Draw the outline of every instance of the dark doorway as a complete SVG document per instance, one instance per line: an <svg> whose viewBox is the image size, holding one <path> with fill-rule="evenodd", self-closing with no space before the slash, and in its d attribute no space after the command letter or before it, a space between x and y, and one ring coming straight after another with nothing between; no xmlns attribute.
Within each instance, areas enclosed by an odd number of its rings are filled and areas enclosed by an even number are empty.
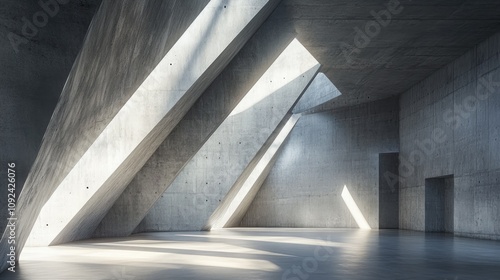
<svg viewBox="0 0 500 280"><path fill-rule="evenodd" d="M425 179L425 232L439 232L454 233L454 181L453 174L448 176Z"/></svg>
<svg viewBox="0 0 500 280"><path fill-rule="evenodd" d="M381 153L379 156L379 229L399 229L399 174L398 170L399 162L399 153Z"/></svg>

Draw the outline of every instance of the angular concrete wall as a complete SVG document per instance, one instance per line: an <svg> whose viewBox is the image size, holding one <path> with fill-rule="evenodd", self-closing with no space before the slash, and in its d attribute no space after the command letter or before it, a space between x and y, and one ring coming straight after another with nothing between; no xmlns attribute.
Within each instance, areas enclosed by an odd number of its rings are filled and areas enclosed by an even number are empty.
<svg viewBox="0 0 500 280"><path fill-rule="evenodd" d="M17 205L18 212L17 237L17 246L18 256L42 207L61 182L119 110L135 91L146 77L185 30L205 5L205 1L186 1L181 4L176 2L154 1L143 2L133 1L105 1L96 14L90 26L81 50L67 79L56 108L44 136L39 153L27 179ZM7 248L6 231L2 238L0 264L2 269L5 263L3 259ZM170 20L174 21L175 25L169 25ZM140 21L147 17L150 21Z"/></svg>
<svg viewBox="0 0 500 280"><path fill-rule="evenodd" d="M294 40L274 62L210 138L184 168L137 228L137 231L162 231L201 230L210 216L230 189L276 128L294 105L317 73L320 65L298 41Z"/></svg>
<svg viewBox="0 0 500 280"><path fill-rule="evenodd" d="M274 164L281 148L300 117L300 114L294 114L284 118L282 122L269 138L264 145L243 172L211 216L204 227L205 230L218 229L238 226L248 209Z"/></svg>
<svg viewBox="0 0 500 280"><path fill-rule="evenodd" d="M398 152L398 100L388 99L353 107L302 116L296 125L270 173L242 221L240 226L251 227L358 227L341 196L344 185L346 185L369 224L373 228L378 228L378 191L379 175L378 171L379 153Z"/></svg>
<svg viewBox="0 0 500 280"><path fill-rule="evenodd" d="M482 238L500 239L500 191L499 187L500 177L500 64L499 56L500 44L500 34L496 34L455 61L401 95L400 130L401 151L400 156L401 163L400 174L401 178L400 201L400 227L406 229L425 230L425 179L444 176L454 176L454 233L458 235Z"/></svg>
<svg viewBox="0 0 500 280"><path fill-rule="evenodd" d="M134 178L109 211L93 235L97 237L110 236L128 236L139 224L154 204L161 196L174 180L181 170L203 145L212 134L254 85L273 62L293 39L295 35L293 28L286 22L274 19L276 14L272 18L268 19L202 95ZM270 1L267 7L258 16L264 20L280 1Z"/></svg>
<svg viewBox="0 0 500 280"><path fill-rule="evenodd" d="M314 108L332 100L342 94L340 92L324 73L319 73L313 81L299 102L293 109L294 114L301 113L310 110L314 109Z"/></svg>
<svg viewBox="0 0 500 280"><path fill-rule="evenodd" d="M16 165L16 198L20 194L27 176L40 148L41 141L71 68L79 52L86 33L93 16L100 4L100 0L86 1L85 5L72 1L63 5L53 6L50 10L55 12L44 27L38 28L35 36L17 46L17 53L9 39L12 33L24 38L22 16L29 17L44 9L35 1L4 0L0 14L0 48L1 52L0 61L0 164L0 178L7 178L7 164L13 161ZM0 192L0 230L2 234L7 222L7 208L8 202L7 187L1 187Z"/></svg>
<svg viewBox="0 0 500 280"><path fill-rule="evenodd" d="M30 239L35 245L58 244L90 237L100 221L133 177L182 118L196 100L245 43L262 22L261 17L256 17L267 4L267 0L254 1L250 4L242 0L225 1L221 0L210 1L184 33L102 132L62 182L43 207L33 228Z"/></svg>

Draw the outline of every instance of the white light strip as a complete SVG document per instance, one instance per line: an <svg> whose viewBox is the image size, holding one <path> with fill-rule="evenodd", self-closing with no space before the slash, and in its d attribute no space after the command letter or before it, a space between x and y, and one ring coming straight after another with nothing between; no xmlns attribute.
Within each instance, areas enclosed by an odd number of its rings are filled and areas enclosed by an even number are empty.
<svg viewBox="0 0 500 280"><path fill-rule="evenodd" d="M354 200L346 186L345 185L341 195L349 210L359 227L359 228L364 229L371 229L365 218Z"/></svg>
<svg viewBox="0 0 500 280"><path fill-rule="evenodd" d="M248 194L255 185L260 176L271 161L294 127L301 115L302 114L293 114L290 118L285 125L281 130L278 135L264 155L257 164L255 168L245 182L234 199L231 203L229 207L221 219L216 222L212 227L212 229L217 229L224 228L232 217L240 205L241 205Z"/></svg>

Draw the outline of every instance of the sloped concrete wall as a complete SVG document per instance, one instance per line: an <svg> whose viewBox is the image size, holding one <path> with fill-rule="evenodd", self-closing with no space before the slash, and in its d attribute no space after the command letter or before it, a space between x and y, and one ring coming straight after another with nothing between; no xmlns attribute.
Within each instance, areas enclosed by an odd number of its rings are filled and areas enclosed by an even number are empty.
<svg viewBox="0 0 500 280"><path fill-rule="evenodd" d="M500 239L500 61L499 57L500 43L499 33L469 51L458 59L401 95L400 128L401 135L400 172L400 225L402 229L425 230L425 179L454 175L454 233L458 235L482 238Z"/></svg>
<svg viewBox="0 0 500 280"><path fill-rule="evenodd" d="M293 114L284 118L282 122L272 134L254 158L246 168L232 187L223 200L211 216L204 228L205 230L218 229L238 226L243 218L252 202L276 161L277 156L283 144L299 119L301 114Z"/></svg>
<svg viewBox="0 0 500 280"><path fill-rule="evenodd" d="M106 129L115 115L165 54L186 29L207 2L187 2L183 5L169 4L164 5L159 2L129 2L109 1L102 5L93 20L81 51L69 76L60 99L45 135L40 152L25 186L31 190L22 194L19 203L20 214L19 247L21 249L26 235L29 234L32 221L38 216L39 231L50 231L52 236L60 230L55 226L65 222L60 216L70 214L69 208L75 206L74 200L83 201L83 192L88 191L90 186L77 187L74 180L72 191L56 189L68 174L75 174L68 171L76 166L94 143L101 131ZM51 214L40 217L37 212L41 206L54 191L63 193L68 199L51 199L61 204L62 207L50 207ZM137 21L142 17L149 17L157 19L157 26L148 21L143 23ZM34 193L38 193L34 202L24 207L24 202L30 199ZM89 179L97 175L95 171L92 176L81 176L80 179ZM169 26L169 20L179 20L174 24ZM101 155L111 154L103 148ZM50 236L42 233L36 236ZM101 164L94 161L94 166Z"/></svg>
<svg viewBox="0 0 500 280"><path fill-rule="evenodd" d="M306 112L315 108L341 95L340 92L324 73L319 73L313 81L307 90L304 95L298 103L293 109L294 114Z"/></svg>
<svg viewBox="0 0 500 280"><path fill-rule="evenodd" d="M92 144L43 207L37 219L30 236L30 244L41 245L53 245L90 237L100 221L133 177L164 140L206 88L234 56L262 23L263 19L257 16L269 4L267 0L254 1L250 4L242 0L225 1L215 0L209 2L203 10L136 91ZM154 13L155 7L150 5L149 10ZM133 20L125 17L123 21Z"/></svg>
<svg viewBox="0 0 500 280"><path fill-rule="evenodd" d="M187 164L151 209L138 227L136 231L174 231L201 230L224 197L288 113L293 107L318 72L320 65L297 40L293 40L289 45L265 72L259 80L201 148Z"/></svg>
<svg viewBox="0 0 500 280"><path fill-rule="evenodd" d="M186 1L181 4L176 2L156 1L141 2L137 1L105 1L100 7L90 25L84 43L69 75L42 141L40 151L27 178L17 205L18 213L17 236L16 249L19 254L42 207L59 184L117 112L180 36L205 5L207 1ZM0 271L5 267L4 259L8 248L7 239L8 231L5 231L0 245L1 256ZM176 11L179 5L186 8L184 14ZM143 16L154 20L138 22ZM168 25L169 20L173 20L176 24ZM143 36L141 40L136 39L139 34ZM132 47L127 42L135 42Z"/></svg>
<svg viewBox="0 0 500 280"><path fill-rule="evenodd" d="M291 133L280 154L277 161L242 221L240 226L251 227L358 227L341 196L345 184L372 229L378 227L378 211L379 207L378 194L379 174L378 170L379 153L398 152L398 104L396 99L389 99L347 108L302 116Z"/></svg>
<svg viewBox="0 0 500 280"><path fill-rule="evenodd" d="M276 20L266 20L254 35L194 104L175 128L136 175L103 219L94 233L94 237L115 236L128 236L137 227L153 205L161 196L174 180L181 170L196 153L252 87L266 70L293 39L295 35L294 30L290 26ZM264 21L279 3L279 0L270 1L265 11L260 13L259 17Z"/></svg>
<svg viewBox="0 0 500 280"><path fill-rule="evenodd" d="M52 15L48 20L45 26L37 27L35 35L29 39L23 36L23 26L27 24L21 20L24 16L31 22L34 13L45 12L37 1L4 0L1 4L0 19L0 81L0 178L7 178L7 165L10 161L16 164L16 198L20 194L29 171L38 153L42 139L66 80L80 49L93 15L102 1L98 0L86 1L83 5L74 1L70 1L66 4L48 7ZM7 222L7 199L7 186L0 188L0 231L2 234ZM18 36L25 39L25 43L13 44L9 41L10 36Z"/></svg>

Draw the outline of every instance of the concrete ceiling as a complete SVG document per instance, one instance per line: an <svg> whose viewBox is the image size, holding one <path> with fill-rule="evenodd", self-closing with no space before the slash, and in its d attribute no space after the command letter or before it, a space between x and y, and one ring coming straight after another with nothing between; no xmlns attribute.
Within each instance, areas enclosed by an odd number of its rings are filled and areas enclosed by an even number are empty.
<svg viewBox="0 0 500 280"><path fill-rule="evenodd" d="M354 41L356 34L354 27L364 30L367 23L374 20L373 13L385 10L390 0L283 0L272 17L282 17L293 25L300 41L323 65L322 71L330 78L344 95L326 104L320 110L367 102L400 94L435 71L452 61L475 45L500 29L500 2L493 0L400 0L400 5L403 9L398 15L392 14L392 21L385 27L381 27L379 34L370 39L369 44L358 53L352 53L350 64L341 48L341 42L355 47ZM29 88L24 92L29 95L43 93L45 98L57 99L72 62L67 60L75 55L81 45L82 37L93 14L101 1L97 0L77 0L61 6L61 10L27 45L21 45L21 54L14 54L6 36L2 36L2 66L1 81L14 87L25 84L28 78L31 82ZM0 28L4 35L11 31L21 33L23 15L29 18L42 8L34 1L2 0Z"/></svg>
<svg viewBox="0 0 500 280"><path fill-rule="evenodd" d="M323 65L322 71L326 74L342 93L342 96L322 106L323 110L337 107L362 103L397 95L405 91L415 84L452 61L491 35L500 30L500 1L494 0L400 0L400 5L403 9L398 15L393 15L390 23L371 39L369 44L358 53L351 54L352 64L348 62L340 47L342 42L354 46L355 26L363 30L368 22L374 20L372 13L384 10L389 0L284 0L275 13L288 18L293 22L299 40Z"/></svg>

